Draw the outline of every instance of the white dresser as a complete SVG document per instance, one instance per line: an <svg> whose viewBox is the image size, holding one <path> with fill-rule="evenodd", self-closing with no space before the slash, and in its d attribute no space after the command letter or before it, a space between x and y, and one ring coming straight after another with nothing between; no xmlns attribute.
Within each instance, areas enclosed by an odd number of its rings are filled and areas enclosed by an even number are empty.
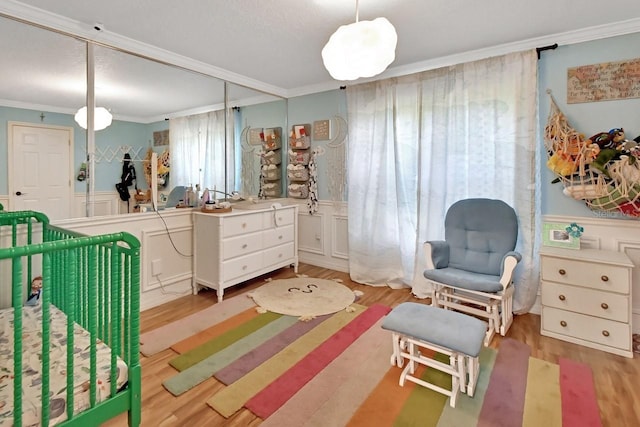
<svg viewBox="0 0 640 427"><path fill-rule="evenodd" d="M218 302L223 300L224 289L255 277L283 267L293 265L296 273L298 268L297 233L298 205L273 208L267 208L259 210L235 210L229 213L217 214L194 212L194 266L193 290L196 294L202 286L217 290Z"/></svg>
<svg viewBox="0 0 640 427"><path fill-rule="evenodd" d="M592 249L575 250L560 248L544 247L540 250L541 264L541 297L542 303L541 334L574 343L628 357L633 357L632 344L631 308L632 304L632 270L634 265L625 253Z"/></svg>

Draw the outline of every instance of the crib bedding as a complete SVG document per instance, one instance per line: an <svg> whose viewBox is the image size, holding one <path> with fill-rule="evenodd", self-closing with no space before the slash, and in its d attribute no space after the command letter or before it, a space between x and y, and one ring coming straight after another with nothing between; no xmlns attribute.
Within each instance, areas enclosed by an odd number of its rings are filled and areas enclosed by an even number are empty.
<svg viewBox="0 0 640 427"><path fill-rule="evenodd" d="M24 306L23 314L23 425L30 426L40 425L41 409L41 338L42 310L40 306L32 307ZM67 419L66 408L66 348L67 336L66 315L51 304L50 309L51 350L50 366L50 426L59 423ZM0 426L13 425L13 353L14 349L13 308L0 310ZM89 407L90 336L88 331L75 323L74 328L74 413L78 413ZM96 398L99 403L110 396L110 367L111 349L100 341L97 345L97 386ZM117 387L118 391L127 381L128 370L126 363L118 356L117 361Z"/></svg>

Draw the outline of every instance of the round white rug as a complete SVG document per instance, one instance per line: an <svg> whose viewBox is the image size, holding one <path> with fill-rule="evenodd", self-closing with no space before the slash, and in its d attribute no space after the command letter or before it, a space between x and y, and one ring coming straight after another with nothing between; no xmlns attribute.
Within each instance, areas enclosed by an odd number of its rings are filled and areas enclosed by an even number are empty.
<svg viewBox="0 0 640 427"><path fill-rule="evenodd" d="M347 308L355 301L355 293L346 286L331 280L302 277L301 278L283 279L274 280L263 285L249 294L262 309L281 314L307 318L334 313Z"/></svg>

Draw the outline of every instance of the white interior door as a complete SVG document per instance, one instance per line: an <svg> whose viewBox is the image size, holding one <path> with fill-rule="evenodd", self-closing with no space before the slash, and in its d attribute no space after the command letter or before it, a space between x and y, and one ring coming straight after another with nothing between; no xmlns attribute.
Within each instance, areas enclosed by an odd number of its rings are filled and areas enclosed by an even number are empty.
<svg viewBox="0 0 640 427"><path fill-rule="evenodd" d="M9 123L9 194L11 210L31 210L43 212L52 220L71 218L72 196L73 198L72 159L73 149L72 145L73 137L73 132L72 128L21 123Z"/></svg>

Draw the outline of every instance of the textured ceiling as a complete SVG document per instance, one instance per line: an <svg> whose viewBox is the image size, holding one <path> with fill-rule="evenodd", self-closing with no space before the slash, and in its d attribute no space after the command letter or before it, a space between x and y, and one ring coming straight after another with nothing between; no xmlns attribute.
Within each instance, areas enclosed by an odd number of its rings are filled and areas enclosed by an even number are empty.
<svg viewBox="0 0 640 427"><path fill-rule="evenodd" d="M355 21L355 1L343 0L135 0L69 0L61 1L39 0L24 0L18 4L36 7L76 21L79 28L92 28L95 23L102 23L105 33L115 33L281 89L281 93L294 93L308 87L337 87L322 64L320 51L337 26ZM550 36L640 18L640 0L610 0L606 2L591 0L539 0L532 2L505 0L360 0L360 20L385 16L395 25L398 35L397 58L385 75L397 74L404 70L413 70L435 59L491 47L533 39L548 42ZM7 49L18 40L0 34L4 40L0 42L0 46ZM49 57L48 61L73 60L68 52L58 57ZM34 44L31 52L47 57L49 52L39 52Z"/></svg>

